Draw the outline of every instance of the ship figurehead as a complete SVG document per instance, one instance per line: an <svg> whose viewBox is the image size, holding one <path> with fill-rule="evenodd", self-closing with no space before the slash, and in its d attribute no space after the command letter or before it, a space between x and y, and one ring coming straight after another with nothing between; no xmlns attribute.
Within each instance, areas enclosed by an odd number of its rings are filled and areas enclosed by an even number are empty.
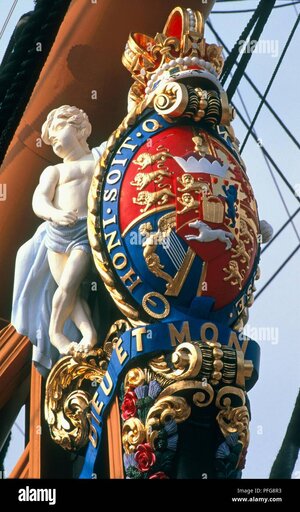
<svg viewBox="0 0 300 512"><path fill-rule="evenodd" d="M208 455L217 460L216 472L211 475L223 478L230 466L230 478L237 478L242 467L249 440L249 414L245 392L257 382L259 366L259 347L255 341L239 336L253 302L254 282L259 277L260 231L257 205L231 123L235 114L219 81L223 65L222 47L205 42L203 17L200 12L177 7L172 11L162 32L153 37L131 32L122 60L134 80L128 96L128 114L109 139L95 172L89 196L88 232L96 267L108 291L125 318L114 324L103 347L101 372L98 377L99 386L91 402L90 425L79 431L90 432L82 478L91 477L100 445L103 421L113 397L123 381L122 437L126 478L158 478L169 477L159 468L162 446L172 446L172 461L176 452L177 424L187 421L194 409L212 406L211 421L218 423L220 436L216 438L216 453ZM52 436L66 445L65 435L56 429ZM55 392L48 384L49 396ZM53 423L53 408L48 415ZM85 443L81 440L77 445L80 449Z"/></svg>

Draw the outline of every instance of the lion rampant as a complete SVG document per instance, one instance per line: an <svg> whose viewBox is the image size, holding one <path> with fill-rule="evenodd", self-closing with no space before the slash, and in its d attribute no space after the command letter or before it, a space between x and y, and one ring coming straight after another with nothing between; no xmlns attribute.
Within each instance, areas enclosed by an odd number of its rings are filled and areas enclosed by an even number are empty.
<svg viewBox="0 0 300 512"><path fill-rule="evenodd" d="M223 267L223 271L227 274L228 274L224 279L224 281L230 281L233 286L238 285L240 291L242 288L242 282L245 276L245 270L241 270L241 272L239 271L239 267L237 262L233 260L229 260L229 269Z"/></svg>

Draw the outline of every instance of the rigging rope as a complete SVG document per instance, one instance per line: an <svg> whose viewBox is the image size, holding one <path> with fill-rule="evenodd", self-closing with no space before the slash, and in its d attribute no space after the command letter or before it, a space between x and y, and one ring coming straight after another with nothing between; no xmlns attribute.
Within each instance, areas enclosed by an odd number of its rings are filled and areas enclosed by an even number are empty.
<svg viewBox="0 0 300 512"><path fill-rule="evenodd" d="M278 269L268 281L255 296L255 301L267 287L275 278L278 274L286 265L292 258L300 248L300 243L285 261ZM288 187L292 192L297 201L300 202L300 198L296 194L294 189L285 177L284 175L272 158L262 145L261 149L272 164L283 180ZM268 244L269 246L272 242L288 224L300 210L300 207L288 220L285 224L273 238ZM249 128L248 124L242 115L236 107L235 108L237 113L239 117L245 126ZM256 140L253 130L251 130L251 136Z"/></svg>
<svg viewBox="0 0 300 512"><path fill-rule="evenodd" d="M262 250L261 254L263 254L265 251L289 224L292 223L295 232L299 242L300 240L299 234L293 220L300 211L300 207L291 215L285 202L279 187L275 178L269 162L266 155L263 153L266 163L271 174L273 178L282 201L289 216L287 220L283 225L272 238L268 244ZM242 97L238 89L237 91L239 96L246 113L249 121L250 119L249 113ZM254 136L257 137L257 135L253 129Z"/></svg>
<svg viewBox="0 0 300 512"><path fill-rule="evenodd" d="M273 166L284 182L289 189L292 193L296 200L300 203L300 197L297 196L294 188L289 182L274 160L269 153L264 147L265 146L261 146L261 149L264 153ZM249 130L250 126L245 119L236 106L232 103L238 115L245 127ZM259 141L256 138L255 134L253 133L253 129L252 129L250 134L258 144Z"/></svg>
<svg viewBox="0 0 300 512"><path fill-rule="evenodd" d="M266 106L286 133L297 147L300 150L300 144L298 141L285 124L267 100L265 97L264 102ZM211 22L208 20L207 24L219 43L220 43L229 55L229 49L227 46L215 30ZM245 71L244 77L254 90L261 100L264 97L258 88L246 72ZM237 65L237 62L234 63Z"/></svg>
<svg viewBox="0 0 300 512"><path fill-rule="evenodd" d="M278 184L275 176L268 159L267 159L266 155L262 152L264 159L272 178L280 198L282 202L289 219L290 219L291 215L287 205L280 188ZM248 119L248 122L251 123L251 119L247 107L239 90L240 89L237 89L237 93L239 97L245 112ZM296 226L292 219L291 223L299 243L300 243L300 237ZM256 131L253 126L253 132L258 141L260 139Z"/></svg>
<svg viewBox="0 0 300 512"><path fill-rule="evenodd" d="M252 129L264 104L264 102L270 90L276 76L278 72L284 57L289 47L295 32L300 21L300 14L299 14L291 32L277 64L267 87L255 114L241 147L240 152L242 152L249 137Z"/></svg>
<svg viewBox="0 0 300 512"><path fill-rule="evenodd" d="M263 254L268 248L277 238L289 224L296 216L300 211L300 206L289 218L276 233L276 234L272 236L272 238L268 244L262 249L261 254Z"/></svg>
<svg viewBox="0 0 300 512"><path fill-rule="evenodd" d="M239 55L240 51L240 41L243 40L247 40L247 39L259 16L261 11L264 0L260 0L259 4L253 15L244 29L241 35L235 44L225 62L222 73L221 78L221 82L223 86L232 70L233 66L237 59Z"/></svg>
<svg viewBox="0 0 300 512"><path fill-rule="evenodd" d="M242 56L238 64L233 76L227 89L227 93L229 101L231 100L241 80L249 62L251 58L252 54L268 20L274 6L276 0L261 0L261 1L257 9L258 12L256 24L250 37L249 36L249 41L251 41L251 51L245 52ZM234 48L235 50L236 46L239 53L242 49L241 42L246 41L249 34L244 38L242 33ZM236 49L232 60L234 61L230 60L230 66L229 73L232 69L236 58ZM226 77L222 83L224 84ZM256 15L254 14L251 19ZM230 58L230 54L228 58Z"/></svg>
<svg viewBox="0 0 300 512"><path fill-rule="evenodd" d="M1 39L4 33L12 15L15 8L17 6L18 0L14 0L14 1L10 10L8 14L0 32L0 39Z"/></svg>
<svg viewBox="0 0 300 512"><path fill-rule="evenodd" d="M236 10L218 11L212 11L211 15L212 14L235 14L240 13L238 14L245 13L250 13L255 12L255 9L238 9L240 10ZM300 4L300 1L295 1L297 2L284 3L286 4L279 5L272 7L275 9L292 6L297 6L295 5Z"/></svg>
<svg viewBox="0 0 300 512"><path fill-rule="evenodd" d="M267 248L270 244L281 232L289 223L293 221L294 216L300 211L300 207L291 217L288 209L277 183L272 170L270 164L267 154L263 147L260 146L267 165L270 172L274 181L283 203L288 214L289 218L282 228L276 233L269 244L264 248L262 252ZM270 105L264 98L264 100L269 109L286 132L291 138L298 148L300 149L300 145ZM224 48L228 52L230 52L228 48L219 36L215 30L211 22L208 22L209 27L215 36L218 41ZM263 98L263 96L247 74L245 74L245 77L260 97ZM250 123L250 116L246 106L240 93L238 89L236 89L247 116ZM293 227L299 240L299 235L296 227L293 222ZM257 143L258 141L257 135L253 129L253 135ZM295 191L290 185L290 189L295 195ZM247 127L245 120L241 117L242 120Z"/></svg>
<svg viewBox="0 0 300 512"><path fill-rule="evenodd" d="M9 144L19 123L40 73L53 43L61 23L70 4L70 0L37 0L34 10L16 41L13 51L6 60L5 66L0 66L0 164L3 159ZM42 51L36 51L39 47Z"/></svg>
<svg viewBox="0 0 300 512"><path fill-rule="evenodd" d="M300 243L292 252L288 257L277 270L272 276L259 291L255 296L255 302L258 298L266 289L278 275L289 262L297 252L300 248Z"/></svg>

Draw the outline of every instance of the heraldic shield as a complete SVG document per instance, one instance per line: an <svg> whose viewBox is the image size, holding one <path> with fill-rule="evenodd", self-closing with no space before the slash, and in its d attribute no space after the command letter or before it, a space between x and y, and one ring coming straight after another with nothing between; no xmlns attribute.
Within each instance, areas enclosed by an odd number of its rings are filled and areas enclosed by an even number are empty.
<svg viewBox="0 0 300 512"><path fill-rule="evenodd" d="M152 114L142 120L120 146L111 160L102 192L103 240L108 254L121 281L130 271L132 282L127 288L133 299L151 318L165 318L169 308L189 311L196 303L201 310L201 297L205 309L210 302L212 316L217 319L219 311L229 306L241 296L251 281L257 265L258 243L257 244L258 220L256 203L250 183L240 160L222 137L194 127L189 124L169 125L157 115ZM145 301L144 297L153 292L157 294L155 301Z"/></svg>

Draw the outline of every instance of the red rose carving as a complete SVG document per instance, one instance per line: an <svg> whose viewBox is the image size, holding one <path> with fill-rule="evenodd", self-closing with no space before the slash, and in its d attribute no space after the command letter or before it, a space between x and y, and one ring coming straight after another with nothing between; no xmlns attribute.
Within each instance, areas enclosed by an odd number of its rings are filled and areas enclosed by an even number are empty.
<svg viewBox="0 0 300 512"><path fill-rule="evenodd" d="M122 417L125 421L130 418L136 415L136 405L137 397L134 391L129 391L125 394L124 399L121 407L122 413Z"/></svg>
<svg viewBox="0 0 300 512"><path fill-rule="evenodd" d="M138 465L138 469L142 472L147 472L154 464L156 460L156 457L149 443L144 443L146 444L142 444L138 445L135 455L135 459Z"/></svg>
<svg viewBox="0 0 300 512"><path fill-rule="evenodd" d="M169 478L164 472L160 471L161 472L158 472L150 476L149 479L169 479Z"/></svg>

